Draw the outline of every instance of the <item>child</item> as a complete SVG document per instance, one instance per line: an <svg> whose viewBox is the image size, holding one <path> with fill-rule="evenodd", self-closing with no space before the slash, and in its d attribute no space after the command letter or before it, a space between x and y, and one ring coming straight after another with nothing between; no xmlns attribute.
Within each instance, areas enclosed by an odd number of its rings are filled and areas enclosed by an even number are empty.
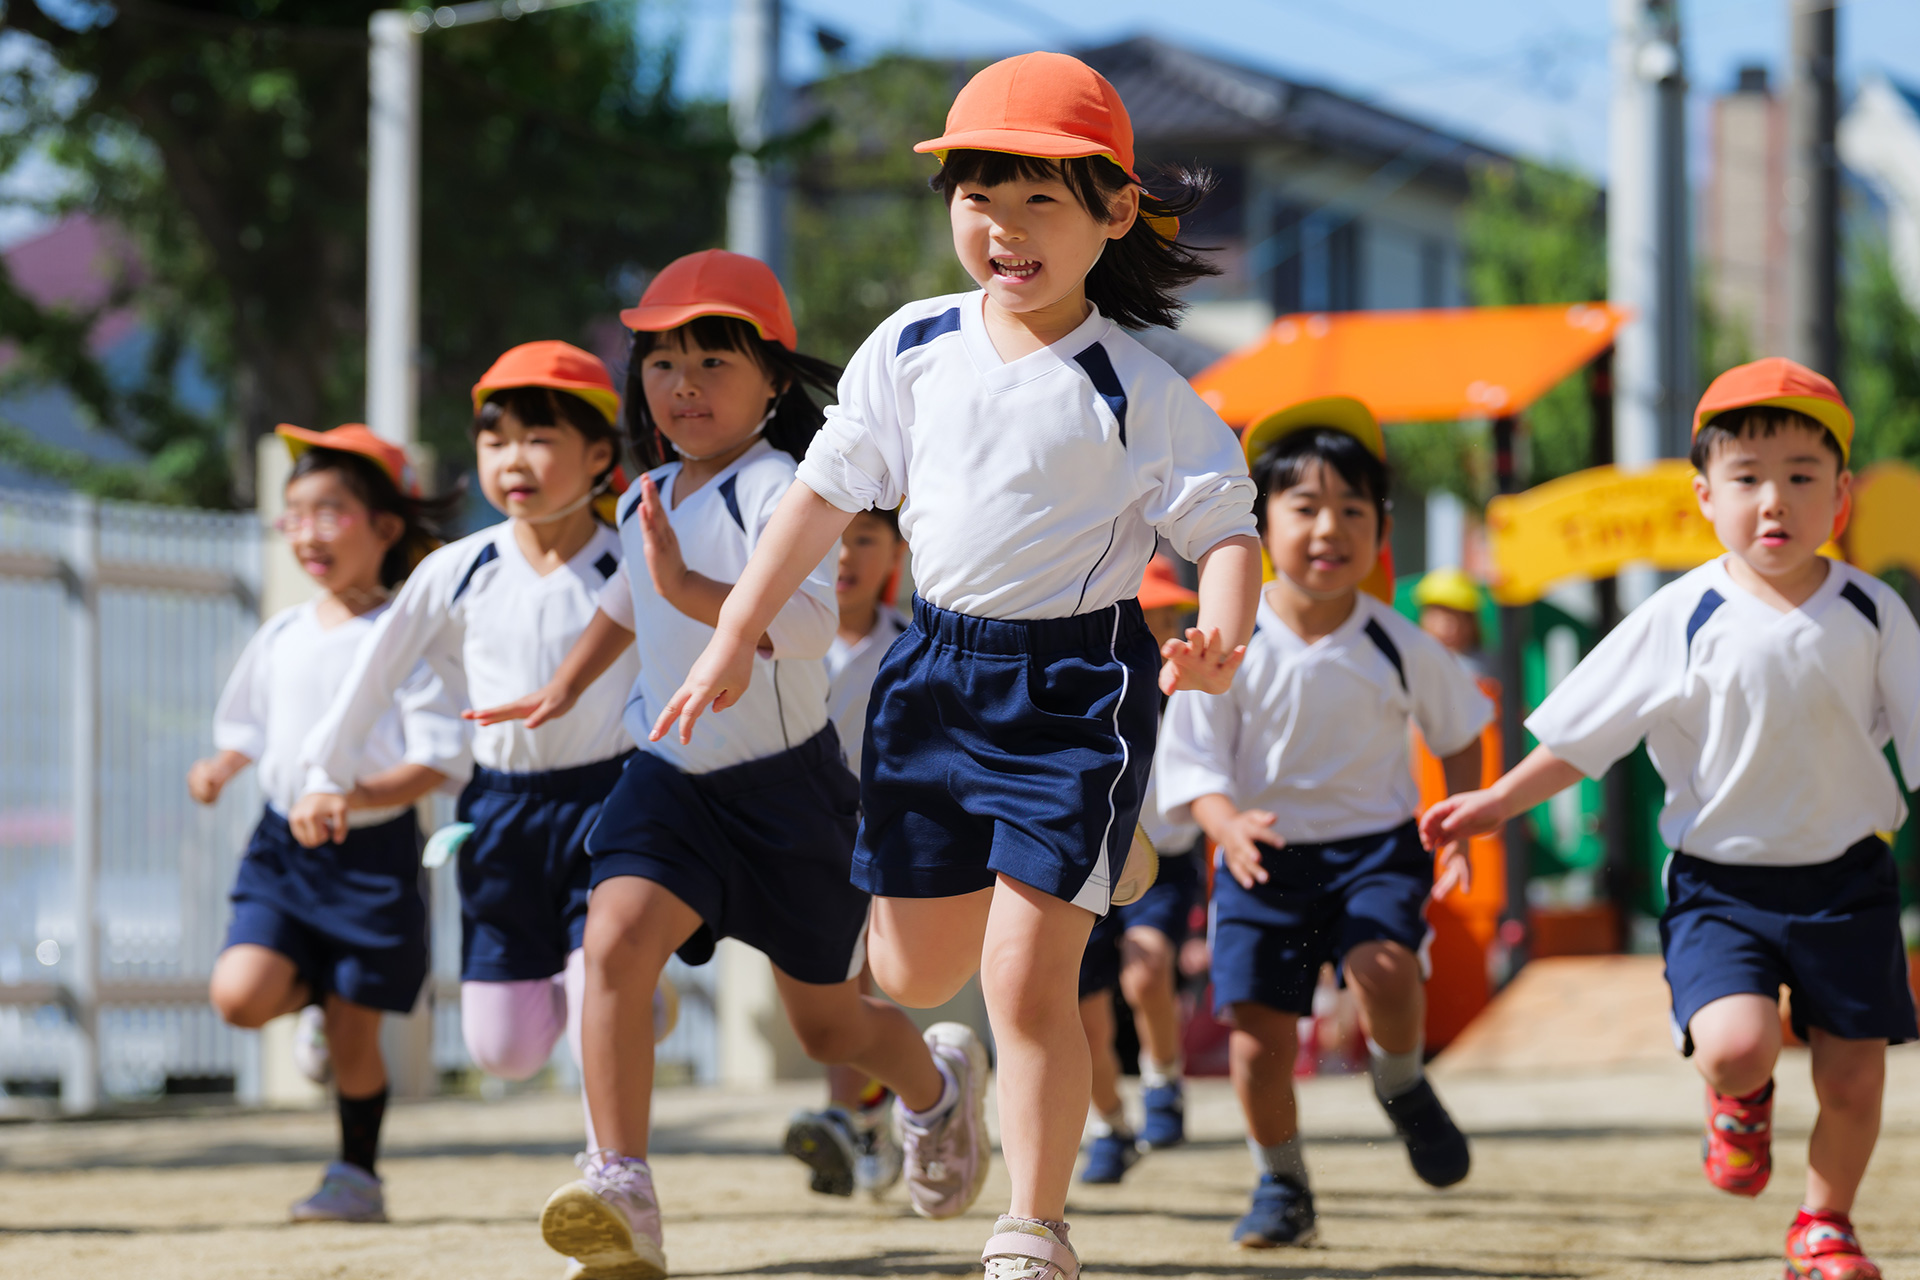
<svg viewBox="0 0 1920 1280"><path fill-rule="evenodd" d="M932 1218L960 1214L979 1193L987 1156L982 1105L986 1052L966 1027L940 1023L923 1039L901 1009L859 994L869 899L847 882L859 797L827 713L826 655L838 621L826 557L831 541L806 563L803 589L756 628L755 663L762 679L720 731L695 744L659 742L631 758L588 840L594 885L586 932L585 1079L599 1147L580 1159L585 1177L556 1191L541 1216L548 1245L581 1260L588 1276L651 1277L665 1274L659 1215L646 1159L653 1069L650 993L670 954L702 964L720 937L734 937L767 953L796 1036L815 1060L852 1063L892 1088L912 1113L905 1172L915 1210ZM534 696L480 715L483 723L524 715L531 727L566 712L610 661L638 638L641 666L627 705L635 733L649 726L703 646L754 546L773 536L767 524L822 417L806 388L830 386L835 368L799 353L787 300L771 270L757 260L715 250L687 256L666 267L622 319L635 332L627 401L637 451L650 469L619 511L629 571L614 577L596 617L550 683Z"/></svg>
<svg viewBox="0 0 1920 1280"><path fill-rule="evenodd" d="M1265 544L1276 576L1263 592L1259 624L1239 680L1224 698L1174 697L1157 766L1164 812L1174 820L1189 813L1218 847L1211 934L1215 1010L1231 1023L1230 1066L1260 1180L1232 1238L1246 1248L1304 1244L1316 1233L1315 1215L1297 1130L1292 1080L1299 1018L1309 1015L1321 966L1332 961L1357 995L1376 1095L1406 1145L1416 1174L1434 1187L1455 1184L1469 1173L1469 1147L1422 1074L1425 901L1436 892L1433 859L1421 849L1413 820L1419 802L1409 755L1409 721L1417 725L1444 765L1450 793L1479 782L1479 736L1492 710L1463 667L1439 644L1360 588L1380 560L1390 524L1383 437L1370 411L1356 399L1328 396L1273 414L1249 428L1246 438ZM1465 848L1449 849L1449 878L1464 871Z"/></svg>
<svg viewBox="0 0 1920 1280"><path fill-rule="evenodd" d="M1190 912L1200 891L1200 831L1192 822L1166 823L1160 812L1151 775L1140 823L1162 854L1159 878L1140 900L1110 912L1094 927L1079 974L1080 1010L1092 1060L1092 1139L1080 1176L1083 1183L1118 1183L1145 1149L1171 1148L1184 1142L1184 1099L1179 1015L1175 987L1175 958L1187 936ZM1137 597L1148 629L1160 645L1178 637L1199 598L1176 580L1170 563L1156 556L1144 572ZM1145 1121L1137 1137L1126 1118L1118 1087L1122 1067L1115 1049L1114 986L1118 985L1130 1007L1141 1048L1139 1063Z"/></svg>
<svg viewBox="0 0 1920 1280"><path fill-rule="evenodd" d="M1668 789L1659 830L1668 847L1662 936L1676 1045L1693 1058L1708 1087L1704 1172L1718 1188L1757 1196L1769 1180L1773 1070L1781 1045L1779 989L1788 986L1794 1030L1809 1041L1819 1116L1811 1136L1805 1200L1786 1237L1787 1275L1827 1280L1878 1280L1848 1217L1878 1135L1886 1047L1917 1038L1902 941L1895 867L1879 832L1899 829L1908 807L1883 751L1891 741L1905 778L1920 778L1920 630L1899 595L1872 576L1818 553L1844 525L1850 504L1852 415L1830 380L1777 356L1738 367L1714 379L1695 410L1693 456L1697 501L1728 554L1673 581L1624 619L1527 719L1539 747L1494 786L1435 805L1421 821L1425 840L1455 840L1493 829L1584 777L1598 777L1643 739Z"/></svg>
<svg viewBox="0 0 1920 1280"><path fill-rule="evenodd" d="M900 530L896 509L864 511L851 521L841 540L835 587L840 626L826 659L829 680L828 709L851 771L858 776L870 693L882 659L907 623L892 606L892 596L903 570L907 547ZM890 1122L889 1089L850 1066L835 1065L828 1068L828 1106L820 1111L804 1110L793 1115L786 1137L785 1148L815 1168L812 1189L823 1194L850 1195L857 1189L880 1198L901 1177L902 1152ZM864 969L860 978L862 994L871 994L871 973Z"/></svg>
<svg viewBox="0 0 1920 1280"><path fill-rule="evenodd" d="M377 1036L382 1012L410 1013L428 973L427 912L418 884L420 839L412 804L430 792L464 781L471 761L457 700L425 665L411 664L356 743L356 781L326 831L288 822L303 780L302 745L388 604L389 593L433 542L437 523L450 504L419 499L404 452L355 423L320 433L283 425L278 430L295 459L278 528L322 594L273 616L251 639L228 682L215 714L216 755L194 764L188 790L201 804L214 804L226 784L249 763L258 763L267 805L235 878L233 920L210 982L211 1002L229 1024L250 1029L310 1005L322 1009L342 1133L340 1158L326 1168L319 1191L291 1207L293 1221L385 1221L384 1192L374 1164L388 1090Z"/></svg>
<svg viewBox="0 0 1920 1280"><path fill-rule="evenodd" d="M543 340L506 351L473 388L473 433L481 492L508 519L433 552L419 567L382 617L309 743L309 789L296 812L324 822L337 810L358 766L354 750L402 680L423 660L470 705L491 706L544 686L596 611L600 591L618 570L623 550L617 533L597 519L592 504L613 483L619 398L600 359L567 343ZM621 721L621 699L637 668L630 654L613 664L580 714L532 730L513 722L483 725L474 736L474 776L460 798L458 818L473 827L457 852L462 913L461 1004L463 1037L474 1063L489 1074L520 1081L541 1069L564 1031L577 1057L588 875L585 837L634 746Z"/></svg>
<svg viewBox="0 0 1920 1280"><path fill-rule="evenodd" d="M1481 597L1479 587L1471 577L1458 568L1441 568L1425 574L1415 588L1414 601L1418 608L1421 629L1436 639L1466 665L1478 679L1491 675L1484 650L1480 624Z"/></svg>
<svg viewBox="0 0 1920 1280"><path fill-rule="evenodd" d="M854 883L876 895L870 941L874 979L894 997L925 1007L944 1002L978 969L1000 1057L1000 1119L1013 1199L984 1252L988 1280L1047 1280L1079 1274L1062 1215L1089 1099L1089 1060L1078 1016L1077 973L1093 921L1108 910L1140 809L1158 720L1153 685L1225 690L1250 632L1258 561L1244 463L1228 430L1179 376L1119 328L1175 321L1175 289L1212 270L1173 236L1209 183L1183 172L1177 200L1148 198L1132 170L1132 129L1114 88L1076 58L1036 52L984 69L956 97L945 135L917 147L938 154L958 258L983 291L908 304L862 345L842 382L839 401L719 618L713 641L653 725L657 739L676 721L684 744L700 714L765 696L755 640L858 511L900 504L919 591L912 625L883 661L869 710ZM1201 568L1200 626L1157 654L1133 595L1158 533ZM706 733L737 733L721 714Z"/></svg>

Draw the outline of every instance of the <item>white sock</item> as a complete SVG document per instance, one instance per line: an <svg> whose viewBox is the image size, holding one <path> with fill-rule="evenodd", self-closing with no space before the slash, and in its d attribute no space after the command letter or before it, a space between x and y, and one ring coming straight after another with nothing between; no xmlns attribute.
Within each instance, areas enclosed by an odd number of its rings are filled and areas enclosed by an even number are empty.
<svg viewBox="0 0 1920 1280"><path fill-rule="evenodd" d="M925 1128L937 1122L958 1100L959 1088L957 1080L938 1054L934 1054L933 1061L943 1080L943 1094L933 1107L924 1112L914 1112L901 1098L900 1105L904 1117L915 1125Z"/></svg>
<svg viewBox="0 0 1920 1280"><path fill-rule="evenodd" d="M1110 1113L1101 1113L1094 1111L1091 1129L1095 1137L1106 1137L1115 1135L1130 1136L1133 1132L1126 1118L1123 1105Z"/></svg>
<svg viewBox="0 0 1920 1280"><path fill-rule="evenodd" d="M1368 1036L1369 1070L1377 1097L1384 1101L1400 1096L1416 1086L1423 1077L1420 1052L1417 1047L1402 1053L1389 1053Z"/></svg>
<svg viewBox="0 0 1920 1280"><path fill-rule="evenodd" d="M1308 1183L1307 1173L1300 1141L1297 1136L1282 1143L1266 1146L1249 1137L1248 1146L1258 1172L1288 1178L1304 1188Z"/></svg>
<svg viewBox="0 0 1920 1280"><path fill-rule="evenodd" d="M1142 1053L1139 1059L1140 1080L1143 1088L1157 1088L1180 1083L1183 1077L1184 1059L1178 1055L1169 1063L1163 1064L1153 1060L1150 1054Z"/></svg>

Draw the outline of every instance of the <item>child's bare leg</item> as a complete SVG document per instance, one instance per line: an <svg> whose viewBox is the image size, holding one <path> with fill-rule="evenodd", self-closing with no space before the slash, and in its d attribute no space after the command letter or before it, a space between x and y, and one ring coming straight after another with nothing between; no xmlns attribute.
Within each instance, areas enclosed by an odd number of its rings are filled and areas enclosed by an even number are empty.
<svg viewBox="0 0 1920 1280"><path fill-rule="evenodd" d="M895 1092L909 1109L921 1113L933 1109L943 1097L944 1081L920 1032L902 1010L877 998L861 995L859 979L828 985L804 983L774 967L775 981L793 1029L807 1055L818 1062L845 1064L856 1067L861 1078L877 1078Z"/></svg>
<svg viewBox="0 0 1920 1280"><path fill-rule="evenodd" d="M949 898L874 898L869 925L868 946L869 968L875 982L893 999L911 1008L932 1008L952 999L979 968L994 890L989 889Z"/></svg>
<svg viewBox="0 0 1920 1280"><path fill-rule="evenodd" d="M1880 1124L1885 1075L1885 1040L1845 1040L1814 1027L1811 1031L1812 1078L1819 1103L1819 1113L1810 1138L1806 1204L1812 1210L1848 1214L1876 1143Z"/></svg>
<svg viewBox="0 0 1920 1280"><path fill-rule="evenodd" d="M1349 987L1354 991L1366 1032L1376 1046L1390 1054L1404 1054L1421 1048L1424 1031L1424 992L1418 958L1406 947L1390 940L1358 944L1344 957L1344 972Z"/></svg>
<svg viewBox="0 0 1920 1280"><path fill-rule="evenodd" d="M1127 930L1121 941L1121 990L1134 1014L1134 1022L1144 1051L1153 1063L1163 1066L1177 1062L1181 1051L1174 977L1174 949L1170 939L1158 929L1142 926Z"/></svg>
<svg viewBox="0 0 1920 1280"><path fill-rule="evenodd" d="M1111 989L1103 989L1081 999L1078 1006L1089 1052L1091 1069L1091 1105L1099 1116L1112 1116L1121 1109L1122 1103L1118 1090L1121 1068L1114 1046L1115 1019Z"/></svg>
<svg viewBox="0 0 1920 1280"><path fill-rule="evenodd" d="M601 1147L634 1159L647 1154L654 1069L654 994L661 973L673 951L699 928L703 921L691 907L659 883L627 875L608 880L592 891L585 935L586 984L581 1030L583 1076L594 1135Z"/></svg>
<svg viewBox="0 0 1920 1280"><path fill-rule="evenodd" d="M1689 1030L1694 1046L1693 1061L1712 1090L1730 1097L1745 1097L1763 1088L1771 1077L1782 1044L1778 1001L1756 994L1746 993L1727 996L1705 1005L1690 1019Z"/></svg>
<svg viewBox="0 0 1920 1280"><path fill-rule="evenodd" d="M236 1027L255 1030L276 1017L296 1012L310 1002L310 993L290 958L265 946L243 943L224 949L217 958L209 985L209 1000L225 1022Z"/></svg>
<svg viewBox="0 0 1920 1280"><path fill-rule="evenodd" d="M827 1074L829 1102L850 1111L859 1109L870 1081L874 1078L862 1069L844 1061L828 1065ZM874 991L870 968L864 967L857 980L859 994L869 997Z"/></svg>
<svg viewBox="0 0 1920 1280"><path fill-rule="evenodd" d="M1263 1148L1277 1147L1297 1137L1297 1109L1292 1077L1298 1053L1298 1015L1245 1001L1231 1006L1232 1031L1229 1043L1230 1075L1254 1145Z"/></svg>
<svg viewBox="0 0 1920 1280"><path fill-rule="evenodd" d="M1012 1181L1011 1216L1042 1221L1062 1221L1090 1094L1090 1068L1086 1040L1078 1015L1078 972L1094 919L1092 912L1001 875L992 896L981 964L982 988L999 1055L997 1076L1003 1155Z"/></svg>
<svg viewBox="0 0 1920 1280"><path fill-rule="evenodd" d="M368 1098L386 1089L387 1079L379 1043L379 1028L383 1016L382 1011L344 1000L336 995L328 995L324 1006L328 1042L336 1085L340 1096L347 1099Z"/></svg>

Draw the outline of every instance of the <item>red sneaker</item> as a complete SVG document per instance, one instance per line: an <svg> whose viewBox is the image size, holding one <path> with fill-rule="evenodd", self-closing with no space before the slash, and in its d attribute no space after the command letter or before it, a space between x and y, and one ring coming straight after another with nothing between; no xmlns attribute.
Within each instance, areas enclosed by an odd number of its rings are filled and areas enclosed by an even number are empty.
<svg viewBox="0 0 1920 1280"><path fill-rule="evenodd" d="M1813 1213L1802 1207L1789 1230L1786 1248L1786 1267L1783 1280L1881 1280L1881 1270L1863 1253L1847 1214L1827 1212Z"/></svg>
<svg viewBox="0 0 1920 1280"><path fill-rule="evenodd" d="M1741 1099L1709 1090L1709 1112L1702 1150L1705 1175L1716 1187L1737 1195L1758 1196L1768 1183L1771 1171L1771 1118L1774 1083L1770 1080L1762 1089Z"/></svg>

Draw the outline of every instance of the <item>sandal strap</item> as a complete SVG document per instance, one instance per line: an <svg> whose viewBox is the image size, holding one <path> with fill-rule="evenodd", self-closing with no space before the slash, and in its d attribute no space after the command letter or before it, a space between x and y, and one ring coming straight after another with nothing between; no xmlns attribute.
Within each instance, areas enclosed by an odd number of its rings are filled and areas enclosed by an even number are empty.
<svg viewBox="0 0 1920 1280"><path fill-rule="evenodd" d="M992 1236L983 1249L982 1261L998 1256L1026 1257L1054 1264L1065 1276L1078 1276L1079 1260L1071 1248L1052 1239L1023 1232L1007 1232Z"/></svg>

